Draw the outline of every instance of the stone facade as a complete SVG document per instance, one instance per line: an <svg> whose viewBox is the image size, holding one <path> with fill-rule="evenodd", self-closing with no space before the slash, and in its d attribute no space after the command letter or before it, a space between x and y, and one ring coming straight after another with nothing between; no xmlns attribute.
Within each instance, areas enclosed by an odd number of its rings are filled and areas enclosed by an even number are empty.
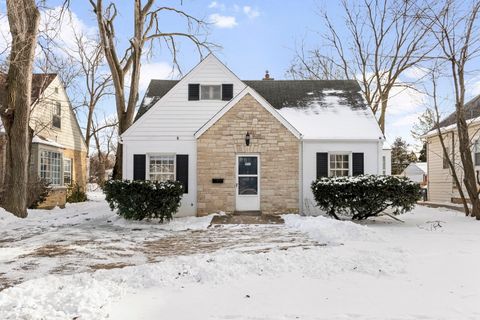
<svg viewBox="0 0 480 320"><path fill-rule="evenodd" d="M252 96L248 93L220 119L197 139L197 180L198 185L197 196L197 215L203 215L220 211L231 212L235 211L236 187L236 156L240 154L258 154L260 158L260 209L263 214L276 214L299 211L299 166L300 140L294 135ZM220 184L212 184L212 178L223 178L224 182ZM248 131L251 136L250 146L246 146L245 136Z"/></svg>
<svg viewBox="0 0 480 320"><path fill-rule="evenodd" d="M38 206L39 209L52 209L56 207L65 208L67 193L67 187L61 186L59 187L52 187L46 199L41 203Z"/></svg>

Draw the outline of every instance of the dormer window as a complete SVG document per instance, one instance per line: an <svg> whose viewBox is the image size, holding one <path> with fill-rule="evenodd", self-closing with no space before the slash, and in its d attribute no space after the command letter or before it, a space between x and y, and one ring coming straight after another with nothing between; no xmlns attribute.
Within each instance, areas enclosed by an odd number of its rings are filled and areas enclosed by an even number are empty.
<svg viewBox="0 0 480 320"><path fill-rule="evenodd" d="M221 86L219 85L201 85L201 100L221 100Z"/></svg>

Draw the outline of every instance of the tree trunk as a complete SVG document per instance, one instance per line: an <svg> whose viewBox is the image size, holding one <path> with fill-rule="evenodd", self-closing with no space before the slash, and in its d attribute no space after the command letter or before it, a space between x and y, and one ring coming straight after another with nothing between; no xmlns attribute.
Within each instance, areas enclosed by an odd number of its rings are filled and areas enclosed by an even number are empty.
<svg viewBox="0 0 480 320"><path fill-rule="evenodd" d="M9 69L7 74L6 91L6 96L1 113L7 136L6 161L5 193L4 208L17 216L22 218L27 216L27 193L30 146L31 139L29 129L31 98L33 63L37 37L40 14L34 0L6 0L7 12L12 40Z"/></svg>
<svg viewBox="0 0 480 320"><path fill-rule="evenodd" d="M461 159L464 171L464 184L468 194L472 207L471 212L471 216L475 217L480 220L480 201L478 195L478 191L476 178L475 171L471 154L470 144L470 140L468 132L468 126L464 117L463 108L457 108L457 123L459 142L460 157Z"/></svg>

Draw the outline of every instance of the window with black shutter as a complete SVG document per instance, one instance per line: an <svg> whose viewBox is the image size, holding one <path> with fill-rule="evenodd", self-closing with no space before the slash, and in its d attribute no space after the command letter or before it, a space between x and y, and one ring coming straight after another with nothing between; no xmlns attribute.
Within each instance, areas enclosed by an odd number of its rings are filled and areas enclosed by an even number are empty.
<svg viewBox="0 0 480 320"><path fill-rule="evenodd" d="M232 99L233 97L233 84L222 84L222 100L224 101L228 101Z"/></svg>
<svg viewBox="0 0 480 320"><path fill-rule="evenodd" d="M360 175L364 174L364 153L352 153L352 172L353 176Z"/></svg>
<svg viewBox="0 0 480 320"><path fill-rule="evenodd" d="M145 180L146 172L146 155L144 154L135 154L134 157L133 166L134 164L133 173L133 180Z"/></svg>
<svg viewBox="0 0 480 320"><path fill-rule="evenodd" d="M200 85L198 84L189 84L188 87L188 100L191 101L196 101L200 100Z"/></svg>
<svg viewBox="0 0 480 320"><path fill-rule="evenodd" d="M328 175L328 153L317 153L316 156L316 175L317 179L321 177L327 177Z"/></svg>
<svg viewBox="0 0 480 320"><path fill-rule="evenodd" d="M184 155L178 154L176 156L176 180L180 182L182 184L183 188L183 193L188 193L188 177L189 173L188 166L188 155Z"/></svg>

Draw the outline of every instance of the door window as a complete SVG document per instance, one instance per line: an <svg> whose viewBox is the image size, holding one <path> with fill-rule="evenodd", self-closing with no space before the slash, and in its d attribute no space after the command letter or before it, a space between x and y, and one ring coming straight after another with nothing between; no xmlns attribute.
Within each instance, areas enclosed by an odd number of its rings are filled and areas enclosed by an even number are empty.
<svg viewBox="0 0 480 320"><path fill-rule="evenodd" d="M238 195L258 195L258 158L254 156L242 156L238 158Z"/></svg>

